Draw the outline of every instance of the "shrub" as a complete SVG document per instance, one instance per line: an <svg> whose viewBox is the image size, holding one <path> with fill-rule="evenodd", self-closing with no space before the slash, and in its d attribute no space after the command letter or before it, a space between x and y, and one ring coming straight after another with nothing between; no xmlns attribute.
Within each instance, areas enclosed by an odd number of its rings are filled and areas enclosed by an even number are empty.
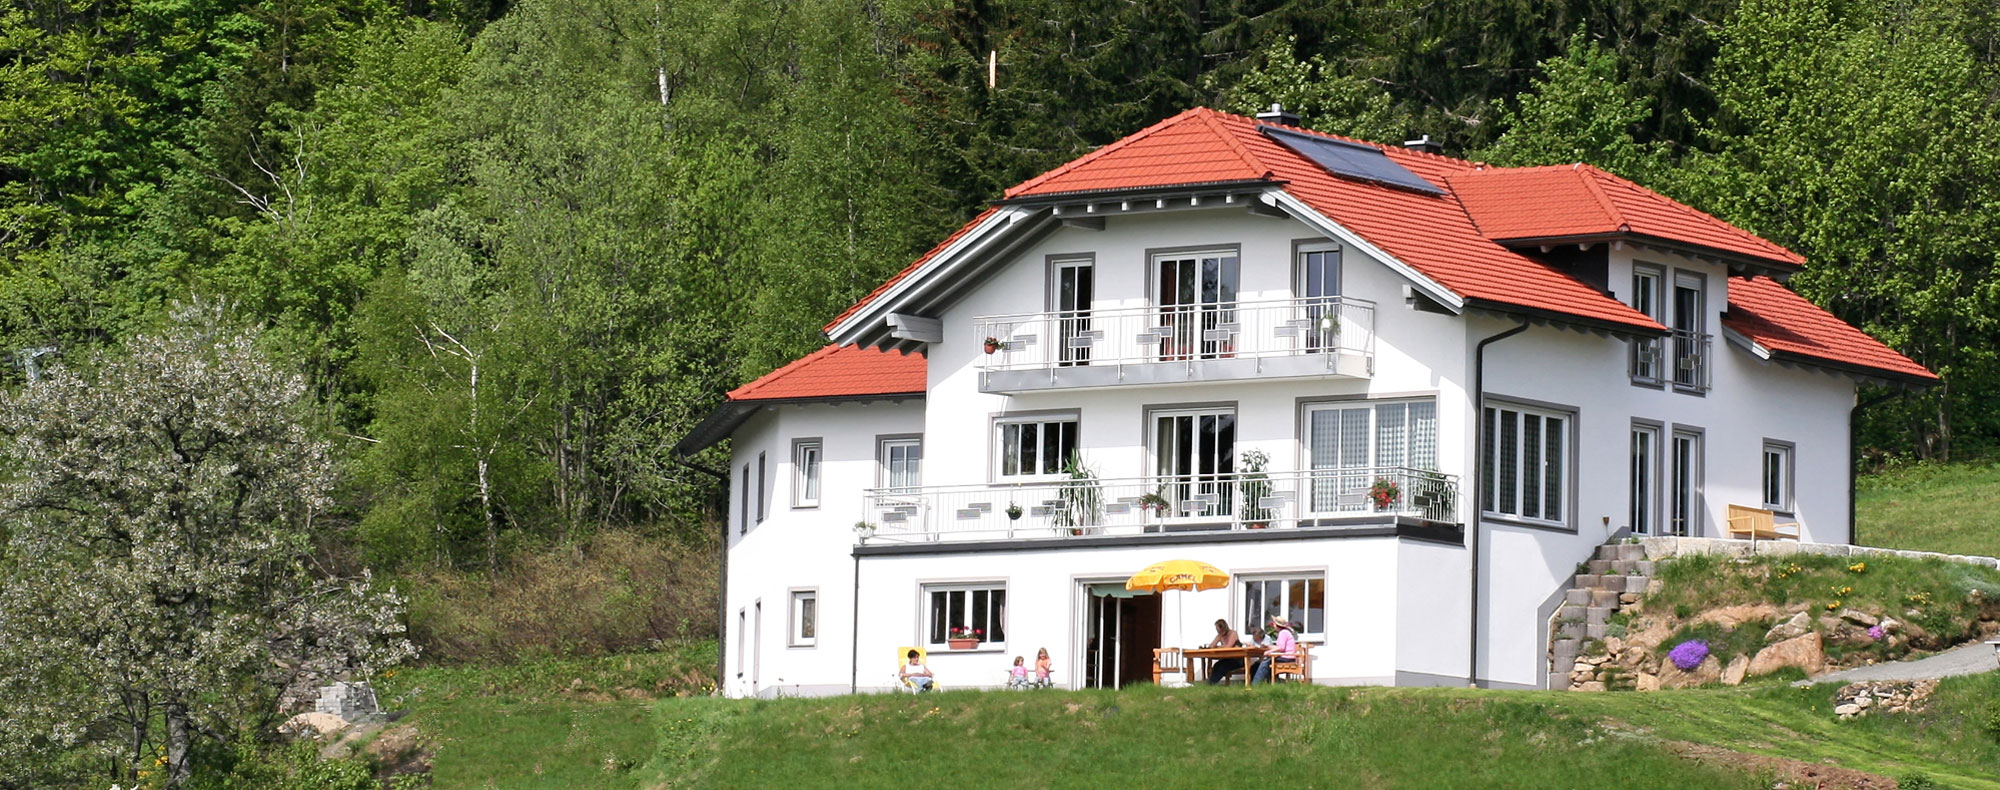
<svg viewBox="0 0 2000 790"><path fill-rule="evenodd" d="M1671 649L1668 655L1669 660L1678 668L1684 671L1689 671L1695 669L1708 657L1710 652L1708 644L1704 641L1698 640L1689 640L1680 643Z"/></svg>
<svg viewBox="0 0 2000 790"><path fill-rule="evenodd" d="M1940 786L1926 774L1919 772L1908 772L1897 779L1897 790L1940 790Z"/></svg>
<svg viewBox="0 0 2000 790"><path fill-rule="evenodd" d="M714 636L719 582L712 537L688 543L649 538L625 531L607 531L582 542L520 552L494 577L441 568L411 574L410 637L423 647L425 659L447 662L513 661L544 656L586 656L645 649L667 641Z"/></svg>

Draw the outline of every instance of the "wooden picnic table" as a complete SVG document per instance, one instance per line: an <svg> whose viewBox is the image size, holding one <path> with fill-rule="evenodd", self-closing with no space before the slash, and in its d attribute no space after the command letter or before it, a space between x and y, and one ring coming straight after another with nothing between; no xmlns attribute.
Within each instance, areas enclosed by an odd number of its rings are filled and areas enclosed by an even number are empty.
<svg viewBox="0 0 2000 790"><path fill-rule="evenodd" d="M1203 660L1202 677L1207 678L1212 661L1228 658L1240 658L1244 660L1244 683L1247 688L1250 684L1254 664L1253 659L1263 657L1267 648L1263 646L1241 644L1231 647L1197 648L1183 650L1185 656Z"/></svg>

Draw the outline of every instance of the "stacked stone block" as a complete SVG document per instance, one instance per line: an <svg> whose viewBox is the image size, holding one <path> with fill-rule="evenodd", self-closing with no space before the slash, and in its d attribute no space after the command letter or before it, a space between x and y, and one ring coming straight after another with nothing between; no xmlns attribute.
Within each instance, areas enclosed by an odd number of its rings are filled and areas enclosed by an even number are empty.
<svg viewBox="0 0 2000 790"><path fill-rule="evenodd" d="M1603 640L1607 635L1609 618L1624 607L1637 603L1652 582L1655 564L1646 558L1645 547L1638 544L1621 543L1600 545L1582 571L1575 576L1574 586L1567 590L1556 614L1556 625L1551 637L1549 677L1556 680L1549 685L1555 688L1569 688L1567 680L1574 671L1582 671L1578 660L1584 644L1592 640Z"/></svg>

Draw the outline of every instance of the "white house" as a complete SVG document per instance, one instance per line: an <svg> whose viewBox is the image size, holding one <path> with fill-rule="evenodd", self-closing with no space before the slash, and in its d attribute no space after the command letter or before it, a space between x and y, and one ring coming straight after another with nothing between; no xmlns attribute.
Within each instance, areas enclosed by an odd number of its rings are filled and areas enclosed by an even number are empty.
<svg viewBox="0 0 2000 790"><path fill-rule="evenodd" d="M949 687L1000 685L1014 657L1050 651L1059 685L1079 687L1150 681L1151 648L1206 641L1218 617L1239 625L1276 610L1304 624L1318 683L1541 687L1549 618L1575 568L1597 545L1627 533L1723 536L1728 505L1763 507L1801 525L1803 541L1851 540L1850 429L1859 383L1925 386L1932 373L1785 289L1781 282L1805 263L1793 252L1588 165L1508 169L1302 131L1282 112L1248 118L1195 108L1024 183L826 327L831 345L737 390L676 449L685 455L729 438L732 452L722 651L731 694L818 694L889 688L901 646L929 646L939 679ZM1122 580L1149 563L1174 557L1208 561L1235 577L1227 590L1124 597ZM946 649L952 628L978 629L977 649ZM1091 475L1078 481L1063 467L1073 453Z"/></svg>

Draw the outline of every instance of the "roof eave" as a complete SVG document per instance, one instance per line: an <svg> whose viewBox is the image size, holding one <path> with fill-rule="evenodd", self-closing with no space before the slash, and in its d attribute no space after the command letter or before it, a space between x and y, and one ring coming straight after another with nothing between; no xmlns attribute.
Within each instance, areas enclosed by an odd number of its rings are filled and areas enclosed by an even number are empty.
<svg viewBox="0 0 2000 790"><path fill-rule="evenodd" d="M1543 236L1493 238L1494 242L1508 248L1552 246L1567 244L1591 244L1624 241L1663 249L1693 256L1717 259L1751 274L1761 274L1781 280L1803 269L1802 264L1791 261L1753 256L1738 252L1632 231L1613 230L1600 232Z"/></svg>
<svg viewBox="0 0 2000 790"><path fill-rule="evenodd" d="M1662 327L1649 327L1595 318L1541 308L1537 308L1475 297L1466 300L1466 309L1506 315L1512 317L1526 318L1532 321L1573 326L1584 330L1638 338L1652 338L1666 336L1670 331Z"/></svg>
<svg viewBox="0 0 2000 790"><path fill-rule="evenodd" d="M1938 382L1935 378L1927 378L1903 372L1850 363L1811 355L1771 348L1733 328L1725 326L1721 329L1725 339L1763 360L1782 364L1816 368L1856 378L1865 382L1908 389L1924 389Z"/></svg>
<svg viewBox="0 0 2000 790"><path fill-rule="evenodd" d="M1261 178L1151 185L1141 187L1082 190L1028 194L1007 197L994 201L993 205L1004 206L1042 207L1091 201L1104 202L1129 198L1180 197L1192 193L1214 193L1256 191L1269 186L1287 184L1285 180L1268 177Z"/></svg>
<svg viewBox="0 0 2000 790"><path fill-rule="evenodd" d="M995 212L949 247L940 251L916 270L901 278L886 291L878 295L830 328L825 334L831 342L841 345L875 345L865 341L859 336L872 327L879 327L884 321L883 316L907 293L938 270L947 267L969 250L978 248L1001 236L1020 219L1030 216L1034 211L1023 209Z"/></svg>
<svg viewBox="0 0 2000 790"><path fill-rule="evenodd" d="M914 392L737 400L727 400L717 406L707 415L679 442L673 448L673 453L683 457L690 457L719 443L730 435L760 409L769 406L851 403L881 401L899 401L924 398L927 394L921 390Z"/></svg>

